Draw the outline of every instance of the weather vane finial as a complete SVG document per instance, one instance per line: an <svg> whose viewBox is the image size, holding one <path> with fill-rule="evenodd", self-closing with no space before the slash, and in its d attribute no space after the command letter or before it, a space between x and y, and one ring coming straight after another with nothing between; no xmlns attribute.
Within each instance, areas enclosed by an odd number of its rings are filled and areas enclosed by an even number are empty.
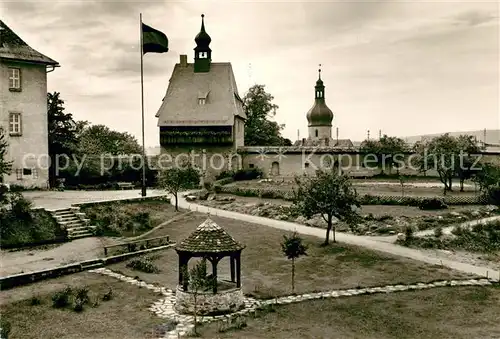
<svg viewBox="0 0 500 339"><path fill-rule="evenodd" d="M319 75L319 79L321 79L321 64L319 64L319 68L318 71Z"/></svg>

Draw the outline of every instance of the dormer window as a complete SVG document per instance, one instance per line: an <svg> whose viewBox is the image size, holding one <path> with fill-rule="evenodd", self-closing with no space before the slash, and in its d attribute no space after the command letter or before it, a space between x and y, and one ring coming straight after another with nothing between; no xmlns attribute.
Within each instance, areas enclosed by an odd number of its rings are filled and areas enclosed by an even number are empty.
<svg viewBox="0 0 500 339"><path fill-rule="evenodd" d="M200 59L204 59L208 58L208 53L206 52L199 52L199 57Z"/></svg>
<svg viewBox="0 0 500 339"><path fill-rule="evenodd" d="M205 105L206 103L206 99L204 98L199 98L198 100L198 104L201 105Z"/></svg>

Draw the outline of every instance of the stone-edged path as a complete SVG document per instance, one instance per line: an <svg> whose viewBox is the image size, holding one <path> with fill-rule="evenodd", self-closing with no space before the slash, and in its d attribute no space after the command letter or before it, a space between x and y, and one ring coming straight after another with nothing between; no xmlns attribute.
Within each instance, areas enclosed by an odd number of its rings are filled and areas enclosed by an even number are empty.
<svg viewBox="0 0 500 339"><path fill-rule="evenodd" d="M405 291L428 289L437 287L454 286L491 286L493 282L487 279L468 279L466 280L451 280L437 281L430 283L419 283L408 285L391 285L376 287L336 290L298 295L293 295L281 297L273 299L261 300L245 297L245 308L237 312L230 314L214 316L198 316L197 321L201 323L206 323L216 321L224 321L230 323L233 318L249 314L255 314L258 309L270 305L279 305L288 304L310 300L343 297L348 297L358 295L368 295L378 293L389 293ZM190 333L194 326L194 317L189 315L183 315L176 312L174 308L175 304L175 292L170 289L155 286L133 278L117 273L105 268L99 268L88 272L90 272L107 275L132 284L152 290L157 293L161 293L165 297L152 304L149 310L153 312L158 316L176 322L175 330L174 328L157 339L177 339Z"/></svg>
<svg viewBox="0 0 500 339"><path fill-rule="evenodd" d="M443 234L447 235L451 234L453 230L457 227L467 228L480 224L482 224L497 220L500 220L500 216L498 215L475 220L468 221L461 223L446 227L442 229L443 233ZM414 236L421 237L432 235L434 234L434 229L428 229L430 230L426 230L414 233Z"/></svg>
<svg viewBox="0 0 500 339"><path fill-rule="evenodd" d="M455 270L488 278L496 281L500 281L500 271L496 271L488 267L482 267L456 261L428 256L419 250L381 241L368 236L360 236L337 232L336 235L336 240L340 242L364 247L369 249L392 254L404 257L434 265L444 266ZM189 191L179 195L179 207L202 213L263 225L288 231L295 231L302 234L325 238L325 230L285 221L272 219L213 208L188 202L183 195L189 195Z"/></svg>

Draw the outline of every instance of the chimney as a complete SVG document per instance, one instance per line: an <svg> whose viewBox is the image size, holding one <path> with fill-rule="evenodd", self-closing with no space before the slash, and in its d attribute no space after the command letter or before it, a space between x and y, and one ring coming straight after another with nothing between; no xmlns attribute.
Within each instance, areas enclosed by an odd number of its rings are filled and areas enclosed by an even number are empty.
<svg viewBox="0 0 500 339"><path fill-rule="evenodd" d="M187 55L180 55L180 63L181 67L187 67Z"/></svg>

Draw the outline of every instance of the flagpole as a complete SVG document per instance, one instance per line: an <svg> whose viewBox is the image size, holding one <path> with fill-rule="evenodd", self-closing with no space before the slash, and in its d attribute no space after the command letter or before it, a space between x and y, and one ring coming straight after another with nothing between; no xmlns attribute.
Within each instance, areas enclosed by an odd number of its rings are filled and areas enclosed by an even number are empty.
<svg viewBox="0 0 500 339"><path fill-rule="evenodd" d="M145 144L145 139L144 106L144 100L143 77L143 34L142 17L142 13L140 13L140 50L141 78L141 102L142 124L142 185L141 196L144 197L146 196L146 165Z"/></svg>

